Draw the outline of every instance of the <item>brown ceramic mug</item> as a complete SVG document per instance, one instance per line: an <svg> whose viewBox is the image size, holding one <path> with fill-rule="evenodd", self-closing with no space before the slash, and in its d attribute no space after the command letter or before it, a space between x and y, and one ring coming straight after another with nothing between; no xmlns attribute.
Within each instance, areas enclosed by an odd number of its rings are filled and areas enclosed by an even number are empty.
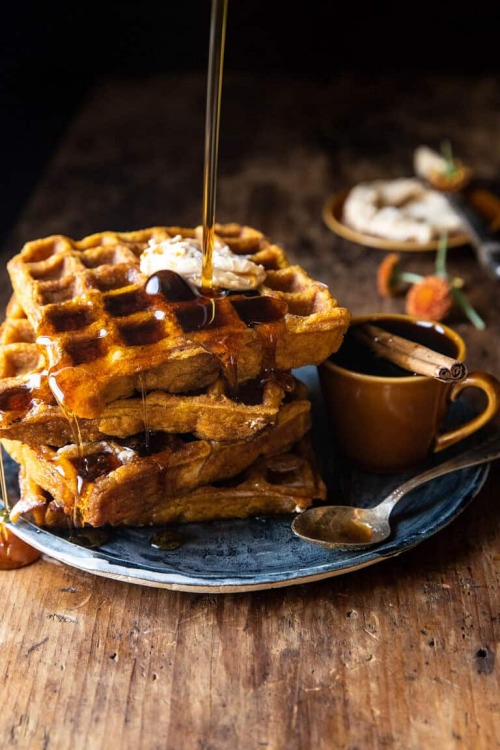
<svg viewBox="0 0 500 750"><path fill-rule="evenodd" d="M353 318L340 350L317 368L336 443L342 453L366 470L382 473L398 472L414 467L428 458L430 454L448 447L477 431L495 416L500 406L500 382L490 374L483 372L472 372L463 380L453 383L444 382L436 378L409 373L371 353L368 347L359 344L353 334L356 324L370 322L395 334L415 341L463 363L466 352L465 344L461 336L452 329L440 323L430 323L405 315L372 314ZM465 388L476 387L483 391L486 402L481 412L457 427L442 431L451 403L457 399Z"/></svg>

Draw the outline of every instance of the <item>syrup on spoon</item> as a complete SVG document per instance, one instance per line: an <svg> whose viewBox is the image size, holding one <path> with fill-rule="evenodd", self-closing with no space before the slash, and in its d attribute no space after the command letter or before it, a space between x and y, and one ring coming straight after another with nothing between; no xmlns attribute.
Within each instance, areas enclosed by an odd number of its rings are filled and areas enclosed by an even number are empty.
<svg viewBox="0 0 500 750"><path fill-rule="evenodd" d="M492 437L453 458L409 479L394 490L377 506L370 508L343 506L319 506L311 508L296 516L292 523L292 531L305 541L327 548L358 549L384 541L391 533L390 516L396 504L410 491L435 478L457 470L492 461L500 456L500 433L495 433Z"/></svg>

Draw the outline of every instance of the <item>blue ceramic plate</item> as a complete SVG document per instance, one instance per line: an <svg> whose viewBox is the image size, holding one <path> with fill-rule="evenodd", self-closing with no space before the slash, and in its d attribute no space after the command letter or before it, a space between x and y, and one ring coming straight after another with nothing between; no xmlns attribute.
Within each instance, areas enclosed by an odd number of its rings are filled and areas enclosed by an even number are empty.
<svg viewBox="0 0 500 750"><path fill-rule="evenodd" d="M408 550L449 524L468 504L480 490L488 474L488 465L483 465L445 475L415 490L399 503L392 515L393 534L390 539L359 552L323 549L299 539L291 531L291 516L180 525L176 548L168 550L152 546L152 541L159 530L154 528L114 529L97 549L86 548L84 537L77 543L61 534L40 529L24 519L10 526L18 536L50 557L87 572L136 584L192 592L212 593L249 591L305 583L357 570ZM297 370L296 375L309 385L313 409L313 439L323 475L332 497L341 491L345 504L374 505L396 486L408 478L409 474L382 476L364 473L336 460L321 398L316 368L308 367ZM5 465L11 503L17 492L17 466L7 458ZM441 454L440 461L450 457L449 449Z"/></svg>

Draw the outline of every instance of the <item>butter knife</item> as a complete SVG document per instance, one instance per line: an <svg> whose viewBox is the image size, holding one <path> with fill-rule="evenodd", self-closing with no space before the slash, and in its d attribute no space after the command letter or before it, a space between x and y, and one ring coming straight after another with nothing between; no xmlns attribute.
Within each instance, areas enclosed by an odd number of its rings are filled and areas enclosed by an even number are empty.
<svg viewBox="0 0 500 750"><path fill-rule="evenodd" d="M483 216L477 211L468 198L466 192L459 191L443 193L448 203L460 217L475 249L478 260L493 279L500 280L500 239L497 234L492 231Z"/></svg>
<svg viewBox="0 0 500 750"><path fill-rule="evenodd" d="M500 280L500 235L492 231L486 219L475 207L470 200L467 193L467 186L470 180L471 169L461 165L458 182L454 189L446 189L448 179L445 172L447 163L445 158L426 146L421 146L414 152L414 166L417 176L430 188L438 191L444 196L450 206L461 219L480 264L493 279Z"/></svg>

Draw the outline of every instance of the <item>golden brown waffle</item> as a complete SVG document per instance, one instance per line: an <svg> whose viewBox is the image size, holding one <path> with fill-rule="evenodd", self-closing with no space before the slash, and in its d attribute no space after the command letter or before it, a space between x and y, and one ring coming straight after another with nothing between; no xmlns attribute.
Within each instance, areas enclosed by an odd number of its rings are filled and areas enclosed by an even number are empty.
<svg viewBox="0 0 500 750"><path fill-rule="evenodd" d="M236 441L247 440L274 422L284 396L283 388L272 380L249 381L235 389L234 395L228 394L227 382L220 376L214 383L191 394L172 394L162 391L154 391L129 398L119 399L107 405L98 418L78 420L78 429L83 442L96 441L112 436L121 438L136 434L144 430L186 433L191 432L200 438L221 441ZM46 376L43 349L34 342L34 332L26 318L8 316L0 328L0 437L27 443L46 444L60 447L75 440L74 426L58 406L50 390ZM14 297L8 305L9 312L16 308Z"/></svg>
<svg viewBox="0 0 500 750"><path fill-rule="evenodd" d="M270 430L262 433L249 442L226 444L163 433L151 434L149 445L144 446L144 435L140 435L136 445L137 453L132 450L133 442L129 437L126 449L117 442L86 443L82 447L83 456L74 444L56 450L46 445L31 445L5 439L1 441L8 454L23 467L26 476L45 492L51 495L56 505L72 518L76 525L89 524L93 526L120 523L126 506L126 514L132 524L134 518L147 516L161 502L194 489L235 476L255 462L259 457L276 455L286 451L309 431L311 424L309 400L296 398L285 402L279 411L276 423Z"/></svg>
<svg viewBox="0 0 500 750"><path fill-rule="evenodd" d="M7 316L0 328L0 418L7 419L7 425L25 416L28 410L36 403L40 408L43 404L55 405L56 401L49 385L47 370L47 352L43 346L36 343L34 329L24 314L14 294L7 305ZM165 389L174 393L178 392L173 368L167 372L161 367L151 369L136 377L118 378L114 383L114 391L117 398L129 397L138 391L147 392L156 389ZM197 355L193 355L193 372L186 380L189 390L199 390L211 384L220 377L219 367L215 359L209 360L203 355L201 360Z"/></svg>
<svg viewBox="0 0 500 750"><path fill-rule="evenodd" d="M0 419L7 414L11 414L13 418L19 420L35 398L42 403L53 404L54 400L46 376L46 361L43 349L34 342L34 333L30 323L26 318L18 317L8 317L0 327ZM9 303L9 309L13 310L13 304Z"/></svg>
<svg viewBox="0 0 500 750"><path fill-rule="evenodd" d="M253 382L247 383L245 390L251 403L245 403L244 397L231 398L225 394L226 384L220 377L216 382L195 395L171 394L161 391L153 391L143 397L120 399L107 405L100 417L93 419L78 419L77 427L81 440L85 442L100 441L112 437L125 438L148 430L152 432L191 433L201 439L223 442L235 442L250 439L274 423L285 392L273 381L251 388ZM32 444L43 444L60 447L74 441L76 425L68 419L57 405L34 399L25 411L21 409L0 412L0 437Z"/></svg>
<svg viewBox="0 0 500 750"><path fill-rule="evenodd" d="M138 526L201 522L231 518L244 518L257 515L273 515L304 511L315 500L326 500L326 488L316 469L309 442L306 436L289 450L276 456L262 457L240 474L230 480L201 487L181 495L158 496L155 502L146 506L131 503L125 499L114 510L113 516L107 518L101 514L93 519L97 524L130 525ZM38 525L50 527L64 527L68 525L68 519L49 493L45 492L30 478L22 466L20 473L20 484L21 498L10 516L16 521L20 516L30 514Z"/></svg>
<svg viewBox="0 0 500 750"><path fill-rule="evenodd" d="M265 267L267 275L258 297L237 293L210 301L185 292L188 287L174 285L155 294L147 294L144 288L146 279L139 270L139 257L150 241L159 242L177 234L194 237L195 230L172 227L156 227L128 233L103 232L75 241L60 235L30 242L7 264L14 291L36 333L37 341L46 348L52 388L64 401L65 407L81 418L97 417L106 404L137 391L165 390L174 393L192 391L217 380L222 362L231 365L239 382L252 378L271 365L282 372L307 364L318 364L339 348L349 321L348 310L339 306L325 285L311 279L301 267L290 265L282 249L272 244L258 231L237 225L217 226L217 234L235 253L244 253Z"/></svg>

